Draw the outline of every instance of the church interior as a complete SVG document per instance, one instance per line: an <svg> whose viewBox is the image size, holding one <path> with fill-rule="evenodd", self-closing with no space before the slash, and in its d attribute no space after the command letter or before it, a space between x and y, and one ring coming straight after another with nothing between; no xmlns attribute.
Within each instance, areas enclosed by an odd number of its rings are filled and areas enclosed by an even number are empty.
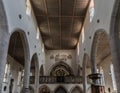
<svg viewBox="0 0 120 93"><path fill-rule="evenodd" d="M0 93L120 93L120 0L19 0L0 0Z"/></svg>

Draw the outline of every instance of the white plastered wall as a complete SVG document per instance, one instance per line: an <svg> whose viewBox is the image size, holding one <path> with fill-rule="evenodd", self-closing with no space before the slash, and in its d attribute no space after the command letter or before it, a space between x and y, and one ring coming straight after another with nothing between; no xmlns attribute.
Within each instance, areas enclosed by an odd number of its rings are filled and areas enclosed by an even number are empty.
<svg viewBox="0 0 120 93"><path fill-rule="evenodd" d="M40 39L38 39L36 38L37 34L37 29L36 20L35 20L33 12L32 11L31 15L27 15L26 12L26 0L19 0L21 1L15 0L3 0L3 2L5 9L7 17L9 31L10 35L13 33L13 32L22 30L25 34L27 38L28 46L29 47L27 47L29 51L30 59L31 61L32 56L36 53L37 53L39 64L39 68L40 66L41 65L43 60L44 60L43 57L44 59L41 49L42 51L42 40L40 35ZM21 17L23 18L19 19L19 15L23 16ZM36 45L36 49L35 47Z"/></svg>
<svg viewBox="0 0 120 93"><path fill-rule="evenodd" d="M50 70L52 70L53 66L57 63L60 61L56 62L55 60L55 57L57 55L65 55L66 56L71 55L72 57L72 59L68 59L64 62L71 68L72 68L74 75L78 74L77 73L77 69L76 60L76 51L74 50L49 50L47 51L46 52L46 57L45 58L46 60L44 66L45 64L44 69L45 67L44 71L45 69L45 75L47 75L47 77L50 73ZM50 59L50 56L53 55L54 57L53 59Z"/></svg>
<svg viewBox="0 0 120 93"><path fill-rule="evenodd" d="M94 0L95 6L94 5L95 11L95 12L92 22L89 21L89 10L88 10L85 20L84 25L83 29L84 27L84 29L81 33L79 41L79 46L80 50L79 55L78 57L80 61L79 62L82 67L83 57L86 52L89 56L90 58L91 56L91 52L93 40L94 36L96 32L102 30L100 29L104 30L109 36L110 29L110 25L112 12L114 3L115 0ZM97 23L97 20L99 20L99 23ZM84 41L83 39L84 36ZM83 35L82 33L83 31Z"/></svg>
<svg viewBox="0 0 120 93"><path fill-rule="evenodd" d="M113 10L113 5L114 7L115 0L93 0L94 2L95 7L94 5L95 12L92 22L90 22L90 18L89 11L88 9L84 23L83 30L82 28L81 34L79 40L79 52L78 54L80 55L77 55L77 59L80 65L82 66L84 61L83 60L85 54L88 54L91 61L92 48L93 40L93 39L95 35L96 32L98 31L102 31L104 30L106 34L107 32L108 38L109 39L110 30L111 18ZM96 21L100 20L99 21L99 22ZM78 48L77 49L78 51ZM108 86L108 83L107 84Z"/></svg>

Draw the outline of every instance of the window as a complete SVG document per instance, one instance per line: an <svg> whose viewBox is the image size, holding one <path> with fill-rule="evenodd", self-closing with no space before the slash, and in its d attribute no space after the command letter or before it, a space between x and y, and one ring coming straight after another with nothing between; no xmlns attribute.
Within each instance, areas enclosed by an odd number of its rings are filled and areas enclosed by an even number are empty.
<svg viewBox="0 0 120 93"><path fill-rule="evenodd" d="M84 26L82 29L81 35L82 33L82 43L84 43L85 39Z"/></svg>
<svg viewBox="0 0 120 93"><path fill-rule="evenodd" d="M22 73L20 70L18 73L18 78L17 85L20 85L21 81Z"/></svg>
<svg viewBox="0 0 120 93"><path fill-rule="evenodd" d="M26 0L26 14L30 16L31 14L31 5L29 0Z"/></svg>
<svg viewBox="0 0 120 93"><path fill-rule="evenodd" d="M5 72L3 82L7 82L9 73L10 71L10 64L6 64L5 68Z"/></svg>
<svg viewBox="0 0 120 93"><path fill-rule="evenodd" d="M94 0L91 0L90 6L89 9L90 18L90 22L92 22L94 15L95 11L94 6Z"/></svg>
<svg viewBox="0 0 120 93"><path fill-rule="evenodd" d="M37 26L37 32L36 39L39 40L40 32L39 33L39 28Z"/></svg>
<svg viewBox="0 0 120 93"><path fill-rule="evenodd" d="M111 74L113 86L114 91L115 90L117 90L116 82L115 77L113 64L111 64L110 67Z"/></svg>
<svg viewBox="0 0 120 93"><path fill-rule="evenodd" d="M77 50L77 54L79 57L79 52L80 48L79 50L80 45L79 47L79 43L78 41Z"/></svg>
<svg viewBox="0 0 120 93"><path fill-rule="evenodd" d="M104 85L105 85L105 81L104 72L103 68L100 66L100 72L102 75L101 84Z"/></svg>
<svg viewBox="0 0 120 93"><path fill-rule="evenodd" d="M44 44L42 44L42 51L44 54Z"/></svg>
<svg viewBox="0 0 120 93"><path fill-rule="evenodd" d="M89 9L90 17L90 22L92 22L94 15L94 8L93 7Z"/></svg>

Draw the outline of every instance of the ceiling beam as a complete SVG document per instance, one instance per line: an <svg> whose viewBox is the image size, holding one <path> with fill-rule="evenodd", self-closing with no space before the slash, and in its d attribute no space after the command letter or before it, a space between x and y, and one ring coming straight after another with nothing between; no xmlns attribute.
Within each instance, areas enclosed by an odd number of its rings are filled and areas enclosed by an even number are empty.
<svg viewBox="0 0 120 93"><path fill-rule="evenodd" d="M61 20L62 22L61 17L61 11L62 13L61 4L61 0L59 0L59 19L60 31L60 50L62 47L62 32L61 28L62 30L62 25Z"/></svg>
<svg viewBox="0 0 120 93"><path fill-rule="evenodd" d="M71 17L78 18L84 18L86 16L77 16L73 15L75 16L72 16L68 15L70 16L66 15L49 15L49 17L60 17L63 18L61 17L73 18ZM38 17L46 17L46 15L35 15ZM62 0L60 0L60 1L61 1ZM59 11L60 11L60 10L59 9Z"/></svg>
<svg viewBox="0 0 120 93"><path fill-rule="evenodd" d="M44 0L44 4L46 11L46 15L48 22L48 30L51 37L51 42L52 46L51 46L53 49L53 42L50 29L50 24L48 11L47 5L47 1L45 0Z"/></svg>
<svg viewBox="0 0 120 93"><path fill-rule="evenodd" d="M72 20L71 25L71 29L70 33L71 39L72 41L72 35L73 29L74 25L73 27L74 23L74 16L75 8L77 0L74 0L73 10L72 15Z"/></svg>

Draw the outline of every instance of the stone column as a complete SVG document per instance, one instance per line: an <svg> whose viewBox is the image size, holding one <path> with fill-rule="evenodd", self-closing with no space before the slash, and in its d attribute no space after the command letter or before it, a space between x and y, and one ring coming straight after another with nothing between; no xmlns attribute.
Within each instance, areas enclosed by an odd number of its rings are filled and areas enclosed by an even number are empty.
<svg viewBox="0 0 120 93"><path fill-rule="evenodd" d="M39 66L36 65L35 72L35 89L36 87L35 91L36 89L35 93L39 93Z"/></svg>
<svg viewBox="0 0 120 93"><path fill-rule="evenodd" d="M2 84L5 71L5 67L7 60L7 55L8 45L9 45L7 40L2 40L0 35L0 93L3 93L1 92L2 88ZM7 37L6 37L3 39L7 39ZM0 32L0 34L1 34L1 33Z"/></svg>
<svg viewBox="0 0 120 93"><path fill-rule="evenodd" d="M36 93L39 93L39 74L37 74L36 79Z"/></svg>
<svg viewBox="0 0 120 93"><path fill-rule="evenodd" d="M83 93L87 93L87 83L86 70L86 62L83 62L83 74L82 72L83 76Z"/></svg>
<svg viewBox="0 0 120 93"><path fill-rule="evenodd" d="M35 90L36 90L35 93L39 93L39 80L38 75L36 79Z"/></svg>
<svg viewBox="0 0 120 93"><path fill-rule="evenodd" d="M5 30L2 31L0 30L0 93L1 93L2 88L2 84L5 71L5 66L7 61L7 57L9 42L9 35L7 33L3 32ZM1 30L1 27L4 28L6 27L3 25L4 26L0 26L0 28Z"/></svg>
<svg viewBox="0 0 120 93"><path fill-rule="evenodd" d="M116 35L115 37L113 33L110 38L110 43L112 58L112 62L114 66L115 76L116 80L117 88L118 93L120 93L120 41L119 37L118 39ZM116 32L116 34L117 34L117 33Z"/></svg>
<svg viewBox="0 0 120 93"><path fill-rule="evenodd" d="M92 57L91 60L91 71L92 73L90 74L94 74L97 73L97 68L95 60L95 57ZM94 84L97 84L99 82L97 80L93 80Z"/></svg>
<svg viewBox="0 0 120 93"><path fill-rule="evenodd" d="M29 62L25 62L24 72L24 76L23 89L21 93L29 93L29 82L30 70L30 63Z"/></svg>
<svg viewBox="0 0 120 93"><path fill-rule="evenodd" d="M7 55L9 43L9 39L10 35L8 33L8 29L6 17L5 12L3 5L3 4L2 0L0 0L0 93L2 93L2 86L3 78L5 70L5 67L7 59Z"/></svg>
<svg viewBox="0 0 120 93"><path fill-rule="evenodd" d="M91 72L94 73L92 74L97 73L97 69L95 59L95 57L92 57L91 60Z"/></svg>
<svg viewBox="0 0 120 93"><path fill-rule="evenodd" d="M83 89L84 87L83 92L83 93L87 93L87 78L85 74L82 75L84 75L83 78Z"/></svg>

